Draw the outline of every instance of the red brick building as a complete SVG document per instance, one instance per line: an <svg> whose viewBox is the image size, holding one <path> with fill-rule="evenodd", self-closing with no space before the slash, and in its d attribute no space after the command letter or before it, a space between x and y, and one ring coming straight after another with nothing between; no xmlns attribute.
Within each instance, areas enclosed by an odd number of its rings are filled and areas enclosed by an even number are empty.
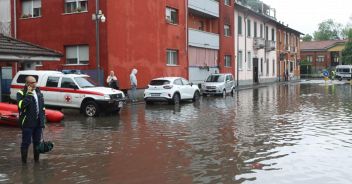
<svg viewBox="0 0 352 184"><path fill-rule="evenodd" d="M233 11L233 0L223 0L219 1L209 0L196 0L176 1L172 0L158 1L154 0L130 1L100 0L100 9L107 19L105 23L99 23L100 50L100 65L105 77L113 69L118 76L122 90L129 88L129 74L133 68L138 69L137 77L139 81L138 88L144 88L152 78L166 76L182 76L194 81L204 80L203 76L216 70L234 73L234 64ZM95 13L96 4L94 0L53 0L49 1L37 0L16 0L16 4L11 4L17 8L12 8L13 29L18 38L51 48L64 53L64 57L57 63L44 62L36 68L39 69L62 70L69 69L78 69L93 74L97 67L96 58L96 27L91 15ZM203 56L212 56L205 58L198 58L202 53L207 53Z"/></svg>

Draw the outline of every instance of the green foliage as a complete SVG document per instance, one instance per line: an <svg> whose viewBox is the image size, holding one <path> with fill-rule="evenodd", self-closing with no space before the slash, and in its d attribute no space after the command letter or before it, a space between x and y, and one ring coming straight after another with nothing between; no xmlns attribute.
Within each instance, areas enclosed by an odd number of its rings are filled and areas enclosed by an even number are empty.
<svg viewBox="0 0 352 184"><path fill-rule="evenodd" d="M351 27L348 31L348 41L347 43L346 41L345 48L342 52L342 62L345 64L352 64L352 29Z"/></svg>
<svg viewBox="0 0 352 184"><path fill-rule="evenodd" d="M329 19L322 22L318 25L318 31L315 31L313 35L314 35L314 40L320 41L323 40L333 40L340 39L341 34L342 30L342 25L339 23L334 22L332 19Z"/></svg>
<svg viewBox="0 0 352 184"><path fill-rule="evenodd" d="M309 34L307 34L303 36L302 39L305 43L306 42L312 41L313 37Z"/></svg>
<svg viewBox="0 0 352 184"><path fill-rule="evenodd" d="M307 60L302 60L301 63L302 67L304 65L311 65L312 63Z"/></svg>

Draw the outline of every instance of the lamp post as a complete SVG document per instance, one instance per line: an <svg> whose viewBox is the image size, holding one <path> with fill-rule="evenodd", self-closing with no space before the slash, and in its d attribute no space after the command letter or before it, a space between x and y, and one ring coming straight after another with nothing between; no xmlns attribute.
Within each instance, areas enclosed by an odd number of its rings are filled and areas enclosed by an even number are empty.
<svg viewBox="0 0 352 184"><path fill-rule="evenodd" d="M100 75L100 41L100 36L99 23L102 22L104 23L106 21L106 17L104 15L100 9L99 11L99 0L96 0L96 10L95 12L92 16L92 20L95 21L96 25L96 62L97 74L98 82L99 86L101 84Z"/></svg>

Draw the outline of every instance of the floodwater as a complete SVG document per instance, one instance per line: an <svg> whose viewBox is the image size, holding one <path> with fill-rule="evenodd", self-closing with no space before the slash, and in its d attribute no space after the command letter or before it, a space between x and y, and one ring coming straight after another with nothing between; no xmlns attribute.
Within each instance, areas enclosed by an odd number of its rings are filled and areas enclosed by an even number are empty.
<svg viewBox="0 0 352 184"><path fill-rule="evenodd" d="M185 103L178 106L159 104L148 106L141 104L128 105L118 115L112 115L96 118L87 118L73 110L65 112L65 121L60 124L50 124L45 130L45 138L55 143L54 150L48 154L42 155L40 164L34 164L31 151L27 166L21 166L19 150L21 134L18 128L0 126L0 183L61 183L65 184L80 183L159 184L215 183L302 184L352 184L352 105L351 101L352 91L351 85L342 83L328 84L321 82L304 82L302 83L276 84L255 89L242 90L235 93L233 97L203 97L199 103Z"/></svg>

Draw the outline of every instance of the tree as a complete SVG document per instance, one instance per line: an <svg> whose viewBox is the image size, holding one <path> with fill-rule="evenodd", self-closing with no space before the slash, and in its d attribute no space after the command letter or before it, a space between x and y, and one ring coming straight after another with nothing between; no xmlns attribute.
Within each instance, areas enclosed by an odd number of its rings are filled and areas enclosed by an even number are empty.
<svg viewBox="0 0 352 184"><path fill-rule="evenodd" d="M352 64L352 27L350 30L349 28L348 35L348 41L345 45L345 49L342 52L342 62L345 64Z"/></svg>
<svg viewBox="0 0 352 184"><path fill-rule="evenodd" d="M333 40L340 39L342 30L342 24L334 22L332 19L329 19L322 22L318 25L318 31L315 31L313 35L314 35L314 40L320 41L323 40Z"/></svg>
<svg viewBox="0 0 352 184"><path fill-rule="evenodd" d="M309 34L307 34L303 36L302 39L305 43L306 42L312 41L313 37Z"/></svg>

